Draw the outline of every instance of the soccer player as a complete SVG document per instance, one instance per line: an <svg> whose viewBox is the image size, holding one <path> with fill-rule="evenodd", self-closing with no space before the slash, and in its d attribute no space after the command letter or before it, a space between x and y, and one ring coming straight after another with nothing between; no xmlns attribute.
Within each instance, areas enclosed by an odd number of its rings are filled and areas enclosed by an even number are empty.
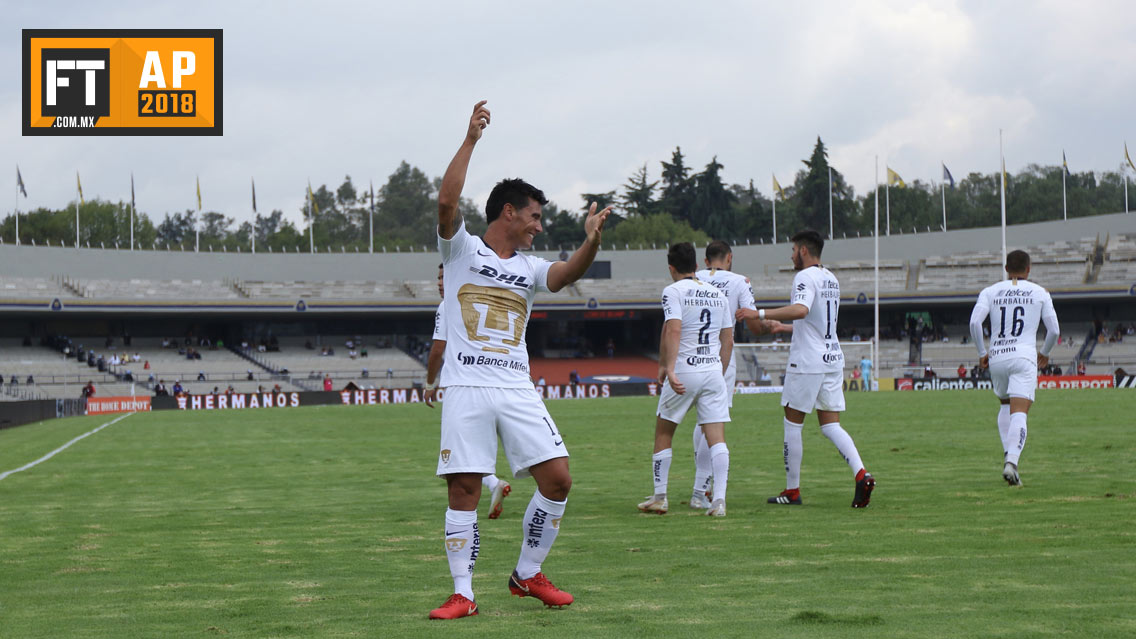
<svg viewBox="0 0 1136 639"><path fill-rule="evenodd" d="M440 303L436 312L432 345L428 357L426 386L424 392L424 401L426 405L432 408L438 386L438 374L442 365L446 344L445 321L443 311L443 303ZM488 518L493 519L499 518L503 509L503 499L511 493L511 487L508 482L500 479L491 472L482 478L483 487L490 491L491 497ZM444 264L439 264L437 282L439 295L444 298Z"/></svg>
<svg viewBox="0 0 1136 639"><path fill-rule="evenodd" d="M1059 338L1060 329L1050 294L1042 287L1028 280L1031 264L1028 253L1016 249L1008 254L1005 266L1009 278L984 289L979 295L970 319L970 332L978 351L980 368L989 368L993 389L1000 402L997 424L1004 452L1003 477L1011 487L1022 485L1017 466L1027 437L1027 416L1035 395L1038 368L1048 366L1049 354ZM1048 333L1039 354L1035 344L1039 322L1044 322ZM988 352L983 335L983 322L989 315L991 322L991 344Z"/></svg>
<svg viewBox="0 0 1136 639"><path fill-rule="evenodd" d="M737 319L773 319L793 322L793 332L781 403L784 408L784 455L786 470L786 490L766 501L773 504L800 505L800 471L803 452L802 434L804 418L816 408L821 431L837 448L851 468L855 478L853 508L867 507L876 482L872 475L866 471L852 437L840 426L840 414L846 408L842 387L844 358L837 336L837 322L840 298L839 284L835 276L819 262L825 240L815 230L803 230L792 236L792 262L797 272L793 280L790 304L779 308L755 311L740 308Z"/></svg>
<svg viewBox="0 0 1136 639"><path fill-rule="evenodd" d="M499 436L515 477L533 476L537 488L522 520L523 539L519 559L507 585L512 595L535 597L548 606L571 605L573 596L555 587L540 570L559 531L571 482L565 442L531 382L525 335L533 300L538 290L556 292L579 279L593 262L610 208L597 212L594 202L584 219L585 242L567 261L555 263L517 252L531 248L535 235L541 232L541 205L548 202L542 191L519 179L504 179L491 190L485 210L488 226L483 239L469 234L456 213L472 153L491 119L484 100L475 105L462 143L445 172L439 192L438 243L445 269L444 312L447 342L441 385L448 389L442 406L440 448L437 473L448 481L448 507L445 518L445 550L454 584L454 594L428 616L433 619L453 619L478 614L472 589L472 575L480 544L476 511L482 488L481 476L494 472Z"/></svg>
<svg viewBox="0 0 1136 639"><path fill-rule="evenodd" d="M728 479L729 452L724 440L724 423L730 421L727 391L723 375L728 366L733 346L733 318L728 315L729 301L715 286L693 277L698 266L692 243L679 243L670 247L667 257L669 271L674 283L664 288L662 295L664 322L660 343L658 383L662 386L658 404L653 457L654 494L638 505L641 512L664 514L668 511L667 486L672 454L671 444L676 427L691 407L697 407L698 424L704 432L714 476L712 499L705 514L722 517L726 515L725 498Z"/></svg>
<svg viewBox="0 0 1136 639"><path fill-rule="evenodd" d="M861 372L861 391L871 391L871 375L873 364L872 360L867 355L863 355L859 363L859 367Z"/></svg>
<svg viewBox="0 0 1136 639"><path fill-rule="evenodd" d="M696 280L707 282L718 288L726 297L728 304L728 318L732 322L738 308L756 309L749 278L731 271L733 254L730 245L720 239L709 243L704 251L706 268L695 273ZM689 504L690 508L706 510L711 506L709 498L712 493L713 472L710 451L702 428L696 426L693 431L693 440L695 456L695 473L694 484ZM754 334L789 332L791 328L778 322L770 320L761 321L751 320L746 323ZM736 361L731 355L724 374L728 408L732 409L737 374Z"/></svg>

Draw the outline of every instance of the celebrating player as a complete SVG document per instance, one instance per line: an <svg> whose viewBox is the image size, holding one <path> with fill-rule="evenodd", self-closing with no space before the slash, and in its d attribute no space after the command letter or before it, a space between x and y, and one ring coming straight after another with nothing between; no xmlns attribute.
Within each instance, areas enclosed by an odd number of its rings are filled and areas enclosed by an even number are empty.
<svg viewBox="0 0 1136 639"><path fill-rule="evenodd" d="M709 242L705 250L705 262L707 269L700 270L694 275L697 279L714 285L725 295L728 303L728 317L732 321L738 308L756 309L749 278L731 271L733 255L729 244L721 240ZM708 509L710 505L709 497L712 493L713 470L709 448L702 428L696 426L693 431L693 440L695 456L695 479L689 506L696 509ZM773 320L748 320L747 325L754 334L769 332L790 332L792 327ZM724 374L728 406L732 411L734 390L737 375L736 360L731 356Z"/></svg>
<svg viewBox="0 0 1136 639"><path fill-rule="evenodd" d="M445 549L454 583L454 595L428 616L433 619L453 619L478 614L472 590L472 575L480 544L476 511L482 487L481 476L494 472L499 435L515 477L532 476L538 486L522 520L524 538L516 567L507 584L514 596L534 596L548 606L571 605L573 596L555 587L540 570L557 535L571 484L565 442L531 382L525 335L533 300L538 289L555 292L579 279L593 262L610 208L597 212L594 202L585 218L585 242L567 261L554 263L517 252L531 247L536 234L541 233L541 205L548 202L542 191L519 179L504 179L493 188L486 206L487 230L483 239L469 235L456 212L473 150L491 119L483 100L475 105L462 143L446 171L439 192L439 249L446 269L443 305L447 342L442 373L447 398L442 407L440 450L437 473L447 479L449 507L445 518Z"/></svg>
<svg viewBox="0 0 1136 639"><path fill-rule="evenodd" d="M790 305L774 309L754 311L745 309L737 310L738 319L771 319L794 322L788 363L781 403L784 408L784 455L786 470L786 491L767 500L772 504L800 505L800 471L803 452L802 432L805 416L816 409L821 431L837 448L855 474L854 508L867 507L876 482L872 475L866 472L852 438L840 425L840 413L846 408L842 387L843 355L837 336L837 324L840 296L839 284L835 276L819 262L824 240L815 230L803 230L792 237L792 262L797 272L793 280Z"/></svg>
<svg viewBox="0 0 1136 639"><path fill-rule="evenodd" d="M1009 278L984 289L979 296L970 319L970 330L978 351L981 368L989 368L994 392L1001 402L997 420L1004 453L1003 477L1011 487L1021 485L1018 466L1027 435L1027 416L1035 395L1038 368L1047 366L1050 352L1059 339L1060 329L1050 294L1042 287L1028 280L1031 263L1028 253L1016 249L1008 254L1005 266ZM1036 349L1036 335L1041 320L1045 324L1047 335L1040 352ZM982 325L989 315L991 320L991 344L988 352L984 341Z"/></svg>
<svg viewBox="0 0 1136 639"><path fill-rule="evenodd" d="M706 512L710 516L726 516L725 498L728 479L729 452L724 440L724 423L730 421L727 391L723 374L728 365L733 346L733 319L728 313L728 300L714 285L694 279L697 264L693 244L679 243L670 247L667 257L669 271L674 283L663 289L662 300L664 323L660 344L658 383L662 386L658 404L653 457L654 494L638 505L639 511L662 514L668 511L667 486L672 455L671 444L676 427L692 406L697 407L698 423L706 438L714 477L712 499Z"/></svg>
<svg viewBox="0 0 1136 639"><path fill-rule="evenodd" d="M446 347L445 319L443 312L443 303L440 303L436 312L433 340L428 357L426 386L424 390L424 402L432 409L437 387L438 374L441 368ZM511 493L511 488L510 484L491 473L486 475L482 479L483 486L490 491L491 499L489 510L489 520L499 518L503 509L503 499ZM439 264L437 282L439 295L444 298L444 264Z"/></svg>

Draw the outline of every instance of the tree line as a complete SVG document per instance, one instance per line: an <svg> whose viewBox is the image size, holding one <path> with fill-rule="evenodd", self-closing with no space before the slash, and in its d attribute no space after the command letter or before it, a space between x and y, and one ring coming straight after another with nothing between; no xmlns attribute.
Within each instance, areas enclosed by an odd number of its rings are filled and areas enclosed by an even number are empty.
<svg viewBox="0 0 1136 639"><path fill-rule="evenodd" d="M616 207L604 233L605 246L665 246L678 241L706 242L718 238L736 243L772 241L774 196L779 240L805 226L827 235L829 227L829 171L831 167L833 236L870 235L873 229L875 192L857 195L839 170L829 165L827 150L819 136L811 154L782 193L763 194L754 184L726 184L721 177L724 166L715 155L701 170L694 170L678 146L658 167L656 180L646 164L610 191L581 194L577 208L563 208L551 202L543 208L544 235L537 238L537 247L569 248L583 241L583 213L592 201ZM374 195L357 187L348 175L334 191L323 185L312 191L314 243L317 251L368 251L371 212L374 216L373 245L391 250L434 246L439 177L432 177L403 161ZM134 240L140 248L193 250L198 228L201 250L248 251L255 231L257 251L309 251L307 207L296 225L280 209L241 223L219 211L166 213L159 222L144 212L134 214ZM1062 167L1031 164L1018 174L1007 174L1007 223L1016 224L1062 219ZM944 191L949 229L998 225L1000 218L999 175L972 172ZM942 226L941 185L917 179L888 191L892 232L936 230ZM1068 216L1078 217L1118 212L1124 208L1124 176L1119 172L1066 173ZM94 200L79 204L81 244L97 247L129 246L129 203ZM75 202L60 210L42 208L20 214L20 242L71 246L75 238ZM471 232L480 234L486 227L484 215L470 200L462 198L460 210ZM8 243L15 239L15 217L10 213L0 224L0 236ZM884 227L884 192L880 190L881 233Z"/></svg>

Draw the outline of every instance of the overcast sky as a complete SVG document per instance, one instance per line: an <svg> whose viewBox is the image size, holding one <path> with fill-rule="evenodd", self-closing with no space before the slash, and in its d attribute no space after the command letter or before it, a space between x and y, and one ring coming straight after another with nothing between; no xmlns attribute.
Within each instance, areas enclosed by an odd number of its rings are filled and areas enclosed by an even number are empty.
<svg viewBox="0 0 1136 639"><path fill-rule="evenodd" d="M474 101L487 99L494 118L474 156L465 193L481 206L497 178L518 175L539 186L561 207L578 208L580 193L617 189L645 162L653 180L676 146L681 146L689 165L699 170L716 154L728 183L748 183L769 194L771 173L787 186L820 135L829 148L831 161L862 195L874 185L874 156L908 180L940 181L943 161L958 180L972 171L994 173L998 166L998 131L1003 128L1007 167L1012 173L1031 163L1058 165L1064 148L1072 171L1119 170L1125 140L1136 150L1136 4L1130 0L955 2L866 1L800 2L498 2L290 2L200 1L193 4L131 1L35 2L0 0L0 50L0 173L20 168L30 197L19 201L20 210L64 206L75 197L74 173L81 172L85 197L129 200L129 175L134 172L139 208L159 222L165 213L195 207L194 175L200 175L204 207L245 221L250 214L249 178L256 178L259 211L281 209L298 221L305 181L334 188L348 175L363 188L373 178L377 189L403 160L439 177L459 144ZM220 28L224 30L224 137L21 137L21 32L22 28ZM0 211L10 212L15 202L13 177Z"/></svg>

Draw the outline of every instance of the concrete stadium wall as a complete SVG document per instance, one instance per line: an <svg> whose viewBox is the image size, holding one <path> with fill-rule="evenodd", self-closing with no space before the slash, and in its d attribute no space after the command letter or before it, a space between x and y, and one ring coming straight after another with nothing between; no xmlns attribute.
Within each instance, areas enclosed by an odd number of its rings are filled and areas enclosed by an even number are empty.
<svg viewBox="0 0 1136 639"><path fill-rule="evenodd" d="M249 280L286 281L361 280L400 280L433 279L440 258L437 252L356 254L198 253L175 251L140 251L4 245L0 245L0 262L6 275L17 277L45 277L63 275L80 280L99 279L123 280L132 278L217 280L228 277ZM954 231L897 235L880 238L880 259L917 260L930 255L951 255L981 250L998 250L1002 244L998 226ZM1007 229L1007 244L1011 249L1080 238L1119 232L1136 232L1136 214L1115 214L1012 226ZM611 261L613 278L656 278L666 274L664 249L650 250L601 250L596 259ZM735 271L752 274L767 267L775 268L789 263L790 245L784 244L735 247ZM871 237L832 240L825 246L824 257L827 262L873 259L873 241ZM557 259L557 251L534 251L543 258Z"/></svg>

